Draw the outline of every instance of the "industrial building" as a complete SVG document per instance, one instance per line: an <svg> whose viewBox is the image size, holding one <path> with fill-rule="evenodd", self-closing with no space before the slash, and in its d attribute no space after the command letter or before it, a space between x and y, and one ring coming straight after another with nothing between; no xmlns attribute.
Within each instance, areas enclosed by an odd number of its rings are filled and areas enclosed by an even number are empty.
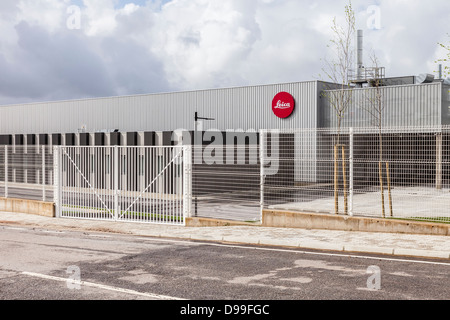
<svg viewBox="0 0 450 320"><path fill-rule="evenodd" d="M214 120L198 120L201 124L200 132L210 130L256 132L267 129L283 130L296 129L336 128L336 117L330 103L322 94L331 84L319 81L304 82L170 93L114 97L2 106L0 108L0 145L132 145L171 145L172 131L184 129L191 132L196 129L195 114ZM386 85L382 86L385 108L383 127L432 126L450 125L449 91L450 84L440 79L433 80L429 77L420 82L418 77L385 78ZM374 127L369 113L365 112L363 94L372 88L351 89L353 98L342 123L342 127ZM288 118L280 118L275 115L272 108L273 99L280 92L287 92L295 99L295 109Z"/></svg>
<svg viewBox="0 0 450 320"><path fill-rule="evenodd" d="M392 185L407 184L410 176L417 176L413 182L441 187L450 183L450 81L428 74L398 77L385 77L384 68L364 68L359 54L356 73L351 86L342 89L339 84L322 81L310 81L205 90L59 101L0 106L0 145L13 146L9 152L15 153L15 147L28 154L27 161L33 163L30 154L40 155L42 145L51 153L52 146L164 146L200 144L204 147L213 142L224 147L232 145L235 151L242 146L246 147L245 161L251 160L251 152L258 154L262 144L267 155L271 152L272 142L270 133L277 134L280 162L274 172L266 171L263 183L261 182L260 157L253 163L234 163L236 171L220 173L226 164L226 152L221 153L222 161L216 156L214 166L204 166L193 175L193 197L214 191L222 194L241 188L246 201L252 199L258 207L265 192L269 195L264 198L270 199L270 186L276 186L275 190L295 188L305 185L327 185L327 196L332 184L332 146L341 131L357 130L356 145L352 152L362 158L372 150L378 148L375 136L383 129L383 137L388 139L386 160L392 163ZM356 189L359 183L366 188L377 184L377 159L355 164L353 181ZM349 102L341 118L337 117L333 96L344 92ZM10 164L7 177L14 182L32 183L38 178L15 174L14 164ZM378 120L374 118L372 98L376 92L380 98ZM237 200L234 193L230 198L220 197L219 206L229 200ZM145 180L140 186L137 182L130 188L136 191L146 185ZM287 201L285 196L278 198L274 196L274 203ZM349 138L347 134L342 141L348 150ZM51 167L47 167L49 174L47 184L52 183ZM405 155L411 164L406 171L404 164ZM259 189L262 184L267 187L261 196ZM5 176L4 168L0 167L0 176ZM194 155L194 165L205 165L204 160L196 164ZM317 189L312 188L311 193L317 193ZM413 131L416 137L408 136Z"/></svg>
<svg viewBox="0 0 450 320"><path fill-rule="evenodd" d="M338 85L320 81L303 82L169 93L88 99L4 106L0 107L0 145L24 146L31 151L30 147L43 145L92 146L168 146L180 143L180 136L174 135L174 131L189 132L200 131L202 144L210 143L216 131L224 133L222 142L227 144L226 137L243 134L251 144L259 143L258 131L265 130L275 130L279 131L337 129L337 118L331 102L325 97ZM415 127L419 131L421 127L438 128L450 124L450 84L443 80L427 75L383 79L382 93L383 99L383 129ZM341 128L367 128L369 133L375 128L365 95L375 89L369 85L348 89L351 102L341 122ZM297 135L291 148L283 148L291 158L294 153L308 153L311 163L319 157L317 133L311 133L301 137ZM295 105L290 115L283 118L274 113L275 96L281 92L287 93L293 98ZM294 167L296 180L313 182L320 181L320 175L313 162L303 168ZM199 136L190 134L190 138Z"/></svg>

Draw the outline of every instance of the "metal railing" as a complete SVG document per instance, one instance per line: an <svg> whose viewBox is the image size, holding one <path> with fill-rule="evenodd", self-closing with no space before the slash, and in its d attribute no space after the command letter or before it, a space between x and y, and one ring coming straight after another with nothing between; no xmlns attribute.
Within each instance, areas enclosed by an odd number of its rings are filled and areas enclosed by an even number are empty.
<svg viewBox="0 0 450 320"><path fill-rule="evenodd" d="M189 178L190 149L186 147L69 147L64 146L54 148L55 180L55 198L57 217L137 222L184 225L190 209L189 198L190 187Z"/></svg>
<svg viewBox="0 0 450 320"><path fill-rule="evenodd" d="M371 129L366 128L334 130L324 129L313 130L265 131L261 139L265 149L273 137L279 140L279 157L276 170L271 172L267 165L269 158L263 156L264 170L264 207L320 213L407 219L444 222L450 222L450 127L442 127Z"/></svg>
<svg viewBox="0 0 450 320"><path fill-rule="evenodd" d="M0 146L0 196L7 198L28 199L53 202L53 149L47 146L37 146Z"/></svg>
<svg viewBox="0 0 450 320"><path fill-rule="evenodd" d="M58 216L76 218L145 222L168 224L184 224L187 216L246 221L261 221L262 209L282 209L333 214L450 222L450 126L436 127L325 129L261 131L258 143L242 145L216 145L161 147L94 147L0 146L0 196L49 201L55 201Z"/></svg>

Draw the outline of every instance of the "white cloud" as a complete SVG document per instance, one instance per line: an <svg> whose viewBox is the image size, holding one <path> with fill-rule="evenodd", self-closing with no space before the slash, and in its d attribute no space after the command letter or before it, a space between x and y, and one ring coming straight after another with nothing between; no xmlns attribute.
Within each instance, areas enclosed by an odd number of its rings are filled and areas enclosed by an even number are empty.
<svg viewBox="0 0 450 320"><path fill-rule="evenodd" d="M437 43L445 38L445 34L450 31L448 26L450 7L450 2L436 0L431 3L417 0L398 0L394 1L381 1L380 5L381 24L382 30L366 30L366 50L373 49L377 51L380 56L382 63L386 66L386 71L389 76L416 75L420 73L433 72L435 68L432 68L435 60L436 53L439 49Z"/></svg>
<svg viewBox="0 0 450 320"><path fill-rule="evenodd" d="M58 31L64 23L65 19L65 13L69 2L64 0L21 0L16 5L18 10L16 14L16 21L27 21L27 23L33 26L44 26L48 31L53 33ZM5 1L10 3L10 0Z"/></svg>
<svg viewBox="0 0 450 320"><path fill-rule="evenodd" d="M164 63L173 83L178 86L186 88L196 86L204 87L220 85L216 79L224 79L232 77L239 65L245 61L259 35L259 28L255 21L256 2L244 2L239 0L229 1L213 0L209 1L195 0L181 0L168 3L156 16L157 21L153 30L154 44L151 48Z"/></svg>
<svg viewBox="0 0 450 320"><path fill-rule="evenodd" d="M341 22L345 0L276 0L171 0L81 0L2 0L0 4L0 65L4 74L0 91L0 104L33 100L74 98L78 97L208 88L308 80L313 80L320 74L328 43L332 36L330 27L334 16ZM447 42L450 2L446 0L434 0L432 4L417 0L352 0L357 16L357 26L365 31L366 62L368 52L374 49L389 76L413 75L434 71L435 60L443 54L437 42ZM79 5L81 10L81 30L69 30L66 23L68 18L67 9L69 5ZM379 6L381 22L379 30L367 29L367 21L370 17L367 8L372 5Z"/></svg>
<svg viewBox="0 0 450 320"><path fill-rule="evenodd" d="M83 15L87 22L85 25L85 33L89 36L100 36L109 35L113 33L117 25L116 20L117 11L114 7L114 0L83 0L85 7L83 10Z"/></svg>

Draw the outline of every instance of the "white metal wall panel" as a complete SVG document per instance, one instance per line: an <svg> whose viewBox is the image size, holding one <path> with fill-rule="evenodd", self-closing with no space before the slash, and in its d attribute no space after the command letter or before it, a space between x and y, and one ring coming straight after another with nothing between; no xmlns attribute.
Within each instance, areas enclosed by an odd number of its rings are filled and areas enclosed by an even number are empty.
<svg viewBox="0 0 450 320"><path fill-rule="evenodd" d="M442 83L433 83L431 84L409 85L386 87L381 88L382 92L384 108L383 117L383 127L426 126L431 126L442 125L441 109L442 97ZM377 90L374 88L369 89L352 89L352 96L353 101L346 113L342 123L342 127L374 127L373 118L367 110L371 107L367 97L368 90ZM337 127L337 116L332 106L326 98L322 98L323 116L321 126L326 127Z"/></svg>
<svg viewBox="0 0 450 320"><path fill-rule="evenodd" d="M75 133L85 124L88 132L118 129L122 132L139 131L169 131L177 129L194 130L194 114L196 110L202 117L212 117L216 121L203 121L203 130L213 129L224 130L240 129L244 130L313 128L318 127L336 127L336 115L325 98L320 96L320 91L326 87L324 83L312 81L306 82L181 92L53 102L6 106L0 107L0 134ZM445 99L445 90L439 82L431 84L394 86L382 88L385 102L384 126L420 126L439 125L450 122ZM367 89L354 89L354 101L343 122L343 127L364 127L374 126L366 110L364 94ZM280 91L286 91L292 94L296 101L296 109L289 119L279 119L273 114L271 106L273 97Z"/></svg>
<svg viewBox="0 0 450 320"><path fill-rule="evenodd" d="M267 129L314 128L317 123L317 81L307 82L195 91L131 96L28 104L0 107L0 134L74 133L83 125L87 125L87 131L92 132L118 129L122 132L133 131L168 131L182 128L189 130L194 130L194 114L196 110L202 117L212 117L216 121L206 121L202 124L204 129L217 129L221 130L234 129L253 130ZM280 91L286 91L292 94L296 101L296 109L291 117L287 119L279 119L273 114L271 106L273 97Z"/></svg>
<svg viewBox="0 0 450 320"><path fill-rule="evenodd" d="M450 85L443 85L442 88L442 106L441 110L442 118L442 124L445 125L450 125Z"/></svg>

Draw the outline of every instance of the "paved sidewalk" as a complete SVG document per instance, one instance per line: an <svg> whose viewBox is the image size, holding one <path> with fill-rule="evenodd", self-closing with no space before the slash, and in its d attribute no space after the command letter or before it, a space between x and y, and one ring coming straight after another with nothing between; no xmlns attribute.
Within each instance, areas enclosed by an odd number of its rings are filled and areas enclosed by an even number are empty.
<svg viewBox="0 0 450 320"><path fill-rule="evenodd" d="M256 226L199 227L188 227L103 221L89 220L62 219L17 213L0 212L0 225L10 225L52 229L61 229L77 231L106 232L140 236L196 240L245 244L253 244L282 247L293 247L304 249L329 250L350 253L367 253L384 254L394 256L404 256L436 258L450 260L450 237L446 236L413 235L403 234L375 233L320 230L311 230L288 228L268 228Z"/></svg>

